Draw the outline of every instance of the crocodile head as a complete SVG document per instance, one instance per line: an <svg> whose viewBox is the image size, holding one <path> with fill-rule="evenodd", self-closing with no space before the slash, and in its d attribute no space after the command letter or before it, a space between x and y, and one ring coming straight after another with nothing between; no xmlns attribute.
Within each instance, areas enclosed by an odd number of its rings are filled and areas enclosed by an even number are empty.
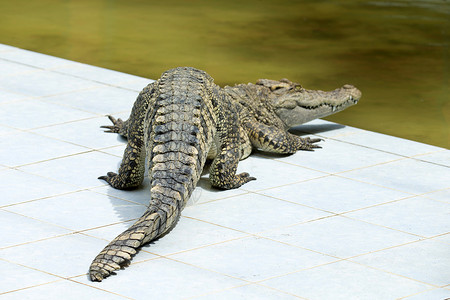
<svg viewBox="0 0 450 300"><path fill-rule="evenodd" d="M354 86L347 84L340 88L328 92L317 90L309 90L302 88L299 84L293 83L286 79L279 80L281 81L265 80L259 80L257 84L266 86L271 90L270 97L273 107L276 113L286 125L288 127L296 126L312 120L330 115L343 110L357 103L361 96L361 92Z"/></svg>

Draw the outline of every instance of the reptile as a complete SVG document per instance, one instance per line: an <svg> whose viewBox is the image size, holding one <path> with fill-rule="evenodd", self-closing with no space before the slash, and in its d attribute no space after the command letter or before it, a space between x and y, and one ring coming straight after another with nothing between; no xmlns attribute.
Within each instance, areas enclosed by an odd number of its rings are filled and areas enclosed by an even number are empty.
<svg viewBox="0 0 450 300"><path fill-rule="evenodd" d="M246 173L236 173L238 162L250 155L253 149L284 154L292 154L299 150L313 150L320 147L317 143L322 140L318 138L302 138L288 132L289 128L342 110L358 102L362 94L355 86L347 85L330 92L308 90L286 79L274 80L261 79L255 84L242 84L220 88L206 72L194 68L180 67L164 72L159 79L149 84L141 91L134 104L129 118L125 121L108 116L113 125L103 126L109 132L118 133L127 139L127 144L118 173L108 172L106 176L98 177L117 189L132 189L138 187L143 181L146 165L151 184L150 201L144 214L132 225L108 244L94 259L89 270L89 278L93 281L100 281L129 264L140 247L168 233L176 224L201 175L206 162L210 160L209 181L213 187L224 190L237 188L255 178Z"/></svg>

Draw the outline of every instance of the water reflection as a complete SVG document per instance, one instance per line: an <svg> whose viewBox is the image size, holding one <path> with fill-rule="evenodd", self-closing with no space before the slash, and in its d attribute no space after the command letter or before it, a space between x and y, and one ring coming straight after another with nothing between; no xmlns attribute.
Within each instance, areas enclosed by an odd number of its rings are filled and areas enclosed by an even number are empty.
<svg viewBox="0 0 450 300"><path fill-rule="evenodd" d="M153 78L158 77L162 71L175 66L187 65L207 70L221 85L255 81L261 77L277 79L285 77L298 82L308 88L329 90L349 82L363 90L363 98L357 106L329 118L337 122L449 148L450 98L449 84L450 72L449 53L450 1L429 0L415 1L365 1L351 0L343 1L291 0L209 1L205 0L183 1L105 0L101 1L75 0L60 1L52 0L32 1L0 1L0 30L1 42L74 60Z"/></svg>

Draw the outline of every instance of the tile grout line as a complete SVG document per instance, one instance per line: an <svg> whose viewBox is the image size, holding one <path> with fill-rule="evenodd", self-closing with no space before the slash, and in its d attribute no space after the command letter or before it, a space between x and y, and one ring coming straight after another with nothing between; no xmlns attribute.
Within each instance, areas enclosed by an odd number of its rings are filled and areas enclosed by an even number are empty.
<svg viewBox="0 0 450 300"><path fill-rule="evenodd" d="M87 234L84 232L102 228L116 225L128 222L137 220L139 218L134 218L122 221L120 221L104 225L97 226L95 227L78 230L66 227L40 219L39 219L11 211L1 208L0 211L4 211L10 213L23 217L36 221L52 226L60 228L70 232L65 233L57 234L56 235L39 239L25 242L13 245L2 247L0 249L1 250L22 246L29 244L32 244L48 240L53 239L74 235L82 235L101 240L108 241L109 243L109 240L95 236Z"/></svg>
<svg viewBox="0 0 450 300"><path fill-rule="evenodd" d="M375 187L379 187L384 189L388 189L394 191L403 193L409 195L414 195L416 196L417 194L401 190L386 186L380 185L376 183L373 183L368 181L364 181L359 179L348 177L347 177L341 173L337 174L332 174L335 176L349 180L350 180L362 183L368 184ZM345 173L344 171L343 173Z"/></svg>
<svg viewBox="0 0 450 300"><path fill-rule="evenodd" d="M316 135L320 137L325 139L329 139L344 143L369 149L387 153L390 154L404 157L405 158L411 158L412 156L421 155L425 155L445 150L447 149L437 146L430 145L437 148L441 148L441 150L437 150L435 151L418 154L417 154L410 156L398 153L392 152L377 148L375 148L361 144L351 142L332 137L328 137L320 135L320 133L313 133L305 131L305 133L310 134ZM393 136L396 138L417 143L423 144L423 143L402 138ZM337 124L342 125L345 127L351 127L344 124L333 122L333 123ZM361 130L360 128L352 127L353 128ZM351 135L358 134L356 133L352 133ZM364 130L364 131L371 132L371 131ZM378 134L382 134L385 135L387 134L380 133ZM427 145L429 144L424 144Z"/></svg>
<svg viewBox="0 0 450 300"><path fill-rule="evenodd" d="M94 190L100 188L98 187L94 187L92 188L87 188L86 191L89 191L98 194L107 196L110 198L118 199L119 200L124 201L137 205L142 206L146 208L148 206L145 204L141 203L128 199L127 198L109 194L106 192L102 192ZM109 187L109 185L103 185L100 187L105 187L103 186ZM150 197L147 198L150 199Z"/></svg>
<svg viewBox="0 0 450 300"><path fill-rule="evenodd" d="M262 285L257 283L247 283L242 285L228 288L217 291L205 293L205 294L195 296L187 298L183 298L187 300L196 299L200 297L207 296L212 296L228 291L242 287L253 286L258 286L270 289L275 291L280 292L283 294L289 295L299 299L308 300L308 299L282 290L267 286Z"/></svg>
<svg viewBox="0 0 450 300"><path fill-rule="evenodd" d="M403 300L411 297L416 296L432 291L440 289L441 288L433 288L429 289L419 292L412 294L410 294L406 296L398 298L398 300ZM445 298L447 299L443 299L443 300L447 300L450 298Z"/></svg>
<svg viewBox="0 0 450 300"><path fill-rule="evenodd" d="M6 296L13 293L38 287L43 286L50 284L51 284L64 281L64 279L60 278L53 281L48 282L24 287L13 290L11 290L4 292L0 292L0 296Z"/></svg>
<svg viewBox="0 0 450 300"><path fill-rule="evenodd" d="M38 287L59 282L68 281L69 281L97 289L108 293L117 295L128 299L132 299L134 298L127 297L107 290L92 286L88 285L75 281L71 280L72 277L66 277L35 268L25 265L0 258L0 260L16 265L29 269L52 276L59 278L52 281L51 281L35 285L28 286L13 290L5 292L0 293L0 296L8 294ZM80 276L84 276L82 275L77 275Z"/></svg>
<svg viewBox="0 0 450 300"><path fill-rule="evenodd" d="M372 167L380 165L382 165L402 160L407 158L409 157L401 157L394 159L374 164L370 164L365 166L357 167L356 168L343 171L331 172L316 169L304 166L290 162L282 161L282 160L278 158L274 159L275 161L280 162L282 163L304 168L315 171L329 174L333 175L343 173L349 172L353 171ZM374 150L376 149L371 149ZM398 156L400 155L395 155Z"/></svg>
<svg viewBox="0 0 450 300"><path fill-rule="evenodd" d="M42 163L50 161L54 161L59 159L63 159L69 157L86 154L89 153L100 152L98 150L85 147L87 149L84 151L55 157L39 161L12 166L8 167L12 169L17 169L28 166ZM103 154L108 155L113 157L117 157L116 156L105 152L101 152ZM39 175L38 173L26 172L35 175ZM78 145L74 144L72 144L76 146ZM65 184L71 184L69 183L65 182L67 183Z"/></svg>
<svg viewBox="0 0 450 300"><path fill-rule="evenodd" d="M313 209L315 210L319 210L326 213L332 214L332 216L325 216L327 217L338 216L353 212L370 208L383 205L400 201L405 200L411 198L417 197L419 195L409 195L405 194L405 197L381 203L379 203L352 210L342 212L338 212L330 211L312 206L288 200L271 195L269 195L259 192L268 190L270 189L265 189L267 190L263 190L257 191L252 193L267 197L281 201L290 203ZM329 176L333 176L335 175L331 175ZM326 177L328 176L323 176ZM313 180L315 179L310 179Z"/></svg>
<svg viewBox="0 0 450 300"><path fill-rule="evenodd" d="M16 265L29 269L43 273L59 278L59 279L52 282L59 281L61 279L66 279L62 276L58 275L42 270L32 267L16 262L10 261L6 259L2 258L0 258L0 260Z"/></svg>
<svg viewBox="0 0 450 300"><path fill-rule="evenodd" d="M91 288L92 288L105 292L116 295L122 297L123 297L126 299L130 299L134 300L136 298L133 298L123 295L116 293L106 289L103 289L99 287L93 285L85 284L85 283L74 280L74 278L83 276L87 276L87 272L86 274L74 276L69 277L65 278L65 280Z"/></svg>
<svg viewBox="0 0 450 300"><path fill-rule="evenodd" d="M267 188L257 189L255 190L245 189L245 186L239 189L246 191L250 193L257 193L277 188L285 187L291 185L298 184L311 181L314 180L320 179L334 175L332 174L323 172L319 171L320 172L324 174L322 176L304 179L297 181L289 183L283 184L276 186ZM316 171L316 170L311 169L311 170Z"/></svg>
<svg viewBox="0 0 450 300"><path fill-rule="evenodd" d="M337 263L344 261L346 261L346 259L339 258L338 260L333 261L324 263L310 267L305 268L298 270L292 271L285 274L280 275L276 275L262 280L256 281L255 284L259 284L265 287L269 287L264 284L265 281L267 281L278 278L282 277L287 276L301 272L302 272L329 265Z"/></svg>
<svg viewBox="0 0 450 300"><path fill-rule="evenodd" d="M383 272L389 274L394 275L398 277L404 278L410 280L436 288L437 288L441 287L435 284L426 282L413 278L403 275L388 271L381 268L374 267L370 265L363 264L356 261L350 260L355 257L351 257L353 258L344 259L346 260L359 265L375 270ZM406 243L408 244L420 242L421 241L414 241L416 242ZM399 247L401 246L396 246ZM396 247L391 247L394 248Z"/></svg>
<svg viewBox="0 0 450 300"><path fill-rule="evenodd" d="M349 170L331 173L309 168L299 165L281 161L277 160L278 161L286 164L295 165L295 166L309 169L313 171L321 172L328 175L308 179L301 181L289 183L278 186L267 188L256 190L247 190L253 192L259 192L282 187L290 185L323 178L329 176L335 176L362 183L368 184L370 185L404 193L412 195L410 194L412 193L401 190L398 190L393 188L357 179L345 176L345 173L363 169L370 168L391 163L405 160L410 159L415 160L409 157L401 158L372 165L370 165ZM426 193L431 193L430 191ZM417 193L413 195L418 195ZM441 166L443 165L438 165Z"/></svg>
<svg viewBox="0 0 450 300"><path fill-rule="evenodd" d="M64 66L69 67L74 66L74 63L84 66L92 67L92 65L85 64L85 63L68 60L63 58L58 58L66 61L66 63L56 67L50 68L45 68L35 65L24 63L17 60L13 60L2 57L0 57L0 60L25 66L37 69L34 71L24 72L20 74L29 74L34 73L38 71L48 72L69 77L80 79L107 86L118 88L135 92L139 92L134 89L126 88L122 86L115 85L81 76L68 73L58 69L64 68ZM136 75L124 73L96 66L95 67L106 71L112 71L120 73L126 75L136 76ZM149 83L153 82L154 80L146 78L143 79L148 79ZM16 48L19 49L14 52L19 52L24 49ZM43 54L52 58L54 58L54 56ZM33 50L29 52L34 52Z"/></svg>

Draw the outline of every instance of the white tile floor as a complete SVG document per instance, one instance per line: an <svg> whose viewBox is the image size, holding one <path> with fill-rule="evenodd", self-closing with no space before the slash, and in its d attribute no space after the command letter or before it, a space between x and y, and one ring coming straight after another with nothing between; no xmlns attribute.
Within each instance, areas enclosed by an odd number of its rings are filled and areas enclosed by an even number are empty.
<svg viewBox="0 0 450 300"><path fill-rule="evenodd" d="M324 138L323 149L282 157L259 153L240 163L239 169L259 178L236 190L222 192L211 189L207 179L201 180L177 227L166 237L142 249L128 268L100 283L89 282L86 275L90 262L103 247L143 212L149 196L147 179L141 189L126 192L112 189L96 177L117 169L125 143L119 136L103 133L99 126L110 123L103 115L108 114L126 118L138 93L151 80L6 46L0 45L0 230L0 294L3 299L244 299L442 299L450 297L450 150L318 120L297 129Z"/></svg>

